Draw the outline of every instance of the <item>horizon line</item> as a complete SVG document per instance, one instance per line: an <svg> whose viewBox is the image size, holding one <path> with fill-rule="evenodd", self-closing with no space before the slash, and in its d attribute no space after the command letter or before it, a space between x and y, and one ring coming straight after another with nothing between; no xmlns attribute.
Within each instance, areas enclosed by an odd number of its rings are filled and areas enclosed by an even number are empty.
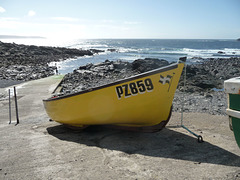
<svg viewBox="0 0 240 180"><path fill-rule="evenodd" d="M139 38L108 38L79 38L77 37L73 39L76 39L80 40L90 39L94 40L95 39L109 40L114 39L119 39L126 40L130 39L141 40L148 40L146 39L153 40L236 40L240 39L240 38L143 38L145 37ZM1 35L0 33L0 39L32 39L51 39L51 37L36 36L32 36L12 35ZM69 40L70 40L74 38L69 38Z"/></svg>

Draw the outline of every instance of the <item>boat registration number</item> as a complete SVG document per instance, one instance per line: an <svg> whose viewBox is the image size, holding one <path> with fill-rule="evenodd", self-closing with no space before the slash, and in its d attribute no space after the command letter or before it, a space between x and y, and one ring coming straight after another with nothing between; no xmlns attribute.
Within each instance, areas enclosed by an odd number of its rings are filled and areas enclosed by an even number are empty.
<svg viewBox="0 0 240 180"><path fill-rule="evenodd" d="M122 97L126 98L140 94L142 94L146 92L150 92L153 91L154 87L151 79L149 78L147 78L147 79L125 84L116 87L116 92L118 99L121 99Z"/></svg>

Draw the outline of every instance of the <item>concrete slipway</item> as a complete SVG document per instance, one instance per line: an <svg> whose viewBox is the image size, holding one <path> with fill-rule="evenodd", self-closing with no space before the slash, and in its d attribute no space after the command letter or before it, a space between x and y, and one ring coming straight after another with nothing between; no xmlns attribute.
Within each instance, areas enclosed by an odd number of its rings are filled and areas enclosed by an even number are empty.
<svg viewBox="0 0 240 180"><path fill-rule="evenodd" d="M240 150L235 142L233 134L229 129L227 116L215 116L207 114L189 113L184 114L184 123L187 127L203 136L205 143L198 143L195 137L182 128L177 127L180 123L180 114L174 112L167 127L161 131L156 133L143 133L131 132L109 129L101 127L91 127L81 132L68 129L58 123L50 122L44 110L42 99L47 98L60 80L57 76L47 78L20 84L17 90L18 96L19 115L20 123L16 127L13 123L9 125L8 108L8 100L0 100L0 179L67 179L181 179L240 179ZM0 93L8 93L2 87ZM14 103L12 103L12 113L15 114L14 107ZM16 118L12 117L15 122Z"/></svg>

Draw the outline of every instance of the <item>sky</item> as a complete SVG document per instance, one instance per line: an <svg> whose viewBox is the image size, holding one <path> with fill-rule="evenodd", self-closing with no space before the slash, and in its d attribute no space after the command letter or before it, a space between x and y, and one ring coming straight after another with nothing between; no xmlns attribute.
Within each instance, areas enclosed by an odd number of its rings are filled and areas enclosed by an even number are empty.
<svg viewBox="0 0 240 180"><path fill-rule="evenodd" d="M240 0L0 0L0 35L37 36L66 39L101 39L122 38L177 39L235 39L240 38Z"/></svg>

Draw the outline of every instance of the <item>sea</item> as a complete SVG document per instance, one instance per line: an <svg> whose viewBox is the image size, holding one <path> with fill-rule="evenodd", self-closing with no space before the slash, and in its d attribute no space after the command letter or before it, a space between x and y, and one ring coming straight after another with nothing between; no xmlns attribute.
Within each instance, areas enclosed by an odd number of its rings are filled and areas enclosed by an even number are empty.
<svg viewBox="0 0 240 180"><path fill-rule="evenodd" d="M175 62L181 57L187 56L187 63L196 63L202 60L200 59L213 58L221 58L240 57L240 41L233 39L82 39L68 40L62 41L60 40L56 41L49 39L0 39L0 41L5 42L12 42L20 44L33 45L39 45L61 47L75 48L82 49L95 49L104 50L104 52L99 53L92 56L87 56L70 59L60 62L55 62L51 63L57 65L60 73L63 74L69 73L80 66L90 63L98 63L102 62L106 60L115 61L119 60L132 62L137 59L152 58L164 59L170 62ZM108 49L115 49L116 51L112 52Z"/></svg>

